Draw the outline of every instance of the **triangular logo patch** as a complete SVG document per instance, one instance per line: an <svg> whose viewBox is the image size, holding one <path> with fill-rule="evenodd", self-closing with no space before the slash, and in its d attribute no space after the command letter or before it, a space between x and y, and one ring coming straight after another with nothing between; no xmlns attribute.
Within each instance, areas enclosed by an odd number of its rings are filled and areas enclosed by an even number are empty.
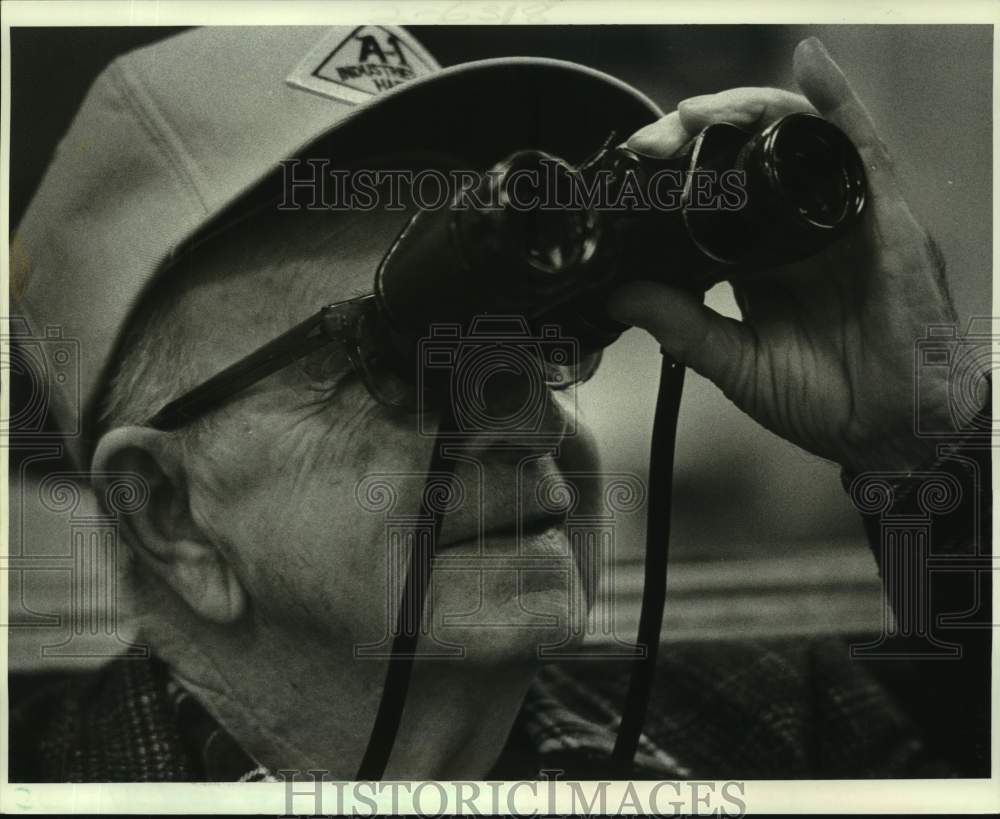
<svg viewBox="0 0 1000 819"><path fill-rule="evenodd" d="M417 44L400 36L399 32L381 26L367 25L356 28L345 38L341 32L332 32L313 49L286 80L291 85L325 96L353 103L363 103L382 92L420 76L435 72L436 66L428 54Z"/></svg>

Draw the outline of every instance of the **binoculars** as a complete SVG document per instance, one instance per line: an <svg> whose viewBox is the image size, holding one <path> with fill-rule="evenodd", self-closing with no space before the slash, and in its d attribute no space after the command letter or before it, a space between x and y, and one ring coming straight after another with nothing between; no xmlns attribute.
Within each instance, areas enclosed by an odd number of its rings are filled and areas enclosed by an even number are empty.
<svg viewBox="0 0 1000 819"><path fill-rule="evenodd" d="M868 195L862 160L846 135L828 121L810 114L791 114L756 133L727 123L709 125L674 156L659 158L608 142L578 167L538 150L519 151L501 161L475 183L456 192L448 209L420 211L408 223L383 260L376 274L375 293L382 319L401 344L427 336L433 326L445 322L466 324L480 314L521 315L535 326L556 325L586 353L611 344L626 327L608 317L603 307L611 290L630 280L650 280L702 293L716 283L808 257L845 234L863 213Z"/></svg>

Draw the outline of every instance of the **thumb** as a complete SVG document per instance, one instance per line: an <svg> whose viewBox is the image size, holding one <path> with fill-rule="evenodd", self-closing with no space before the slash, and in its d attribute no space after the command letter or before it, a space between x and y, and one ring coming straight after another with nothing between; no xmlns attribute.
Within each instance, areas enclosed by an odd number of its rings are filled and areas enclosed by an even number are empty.
<svg viewBox="0 0 1000 819"><path fill-rule="evenodd" d="M881 139L867 109L856 94L843 72L817 37L810 37L799 43L794 53L794 71L796 80L803 92L820 114L843 130L855 145L864 162L877 207L898 207L903 202L893 160Z"/></svg>
<svg viewBox="0 0 1000 819"><path fill-rule="evenodd" d="M608 312L616 321L641 327L656 338L665 353L712 381L734 402L741 403L743 386L754 383L749 369L755 365L755 343L753 335L746 325L724 316L705 306L697 295L646 280L629 283L616 290L609 299Z"/></svg>

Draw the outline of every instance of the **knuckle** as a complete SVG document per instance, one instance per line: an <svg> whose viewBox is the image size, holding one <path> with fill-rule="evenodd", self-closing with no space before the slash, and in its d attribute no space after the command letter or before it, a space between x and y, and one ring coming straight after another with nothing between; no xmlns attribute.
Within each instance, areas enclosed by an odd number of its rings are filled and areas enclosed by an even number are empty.
<svg viewBox="0 0 1000 819"><path fill-rule="evenodd" d="M815 108L809 100L804 95L781 89L772 89L775 93L775 99L781 101L788 109L793 110L815 112Z"/></svg>

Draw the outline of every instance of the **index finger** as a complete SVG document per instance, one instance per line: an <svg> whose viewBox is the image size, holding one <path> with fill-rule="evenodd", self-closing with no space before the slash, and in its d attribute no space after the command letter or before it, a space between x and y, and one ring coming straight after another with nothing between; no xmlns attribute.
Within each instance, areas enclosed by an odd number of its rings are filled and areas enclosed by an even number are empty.
<svg viewBox="0 0 1000 819"><path fill-rule="evenodd" d="M700 131L709 125L724 122L747 128L763 127L785 114L816 111L805 97L781 89L765 87L743 87L686 99L680 102L677 110L638 131L630 137L626 144L631 149L654 156L671 156Z"/></svg>
<svg viewBox="0 0 1000 819"><path fill-rule="evenodd" d="M815 107L804 97L786 90L770 87L740 87L684 100L677 106L681 122L689 132L694 133L714 123L724 122L750 129L762 128L783 116L794 113L816 113Z"/></svg>

